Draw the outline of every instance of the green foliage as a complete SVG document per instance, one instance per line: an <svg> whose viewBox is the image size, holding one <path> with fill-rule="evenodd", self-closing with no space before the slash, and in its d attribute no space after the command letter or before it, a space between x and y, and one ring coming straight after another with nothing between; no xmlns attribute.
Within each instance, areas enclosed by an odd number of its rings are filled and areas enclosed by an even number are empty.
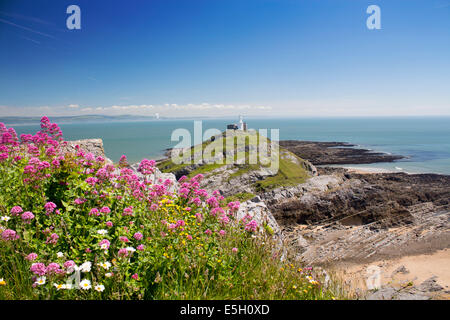
<svg viewBox="0 0 450 320"><path fill-rule="evenodd" d="M297 160L297 162L289 158L280 157L279 165L279 169L278 173L274 176L267 177L263 180L259 181L254 184L256 191L261 192L280 187L285 186L291 186L303 183L310 177L307 171L301 164L304 161L291 153L289 157L295 157Z"/></svg>
<svg viewBox="0 0 450 320"><path fill-rule="evenodd" d="M146 159L140 163L141 179L125 164L114 166L83 152L51 154L49 145L39 145L39 154L31 155L21 147L8 149L8 157L0 161L0 299L327 299L340 296L340 292L323 287L321 275L310 269L301 269L301 264L280 259L281 253L272 241L273 230L266 225L253 228L255 222L246 218L238 220L235 215L238 205L234 202L227 205L227 199L205 194L199 187L200 174L178 188L166 181L159 185L149 179L153 168ZM234 195L234 200L244 201L254 196L251 192ZM44 272L37 267L43 263ZM212 171L212 165L203 167Z"/></svg>
<svg viewBox="0 0 450 320"><path fill-rule="evenodd" d="M255 194L246 192L240 192L226 198L225 200L226 202L230 202L237 201L244 202L253 198L256 196Z"/></svg>

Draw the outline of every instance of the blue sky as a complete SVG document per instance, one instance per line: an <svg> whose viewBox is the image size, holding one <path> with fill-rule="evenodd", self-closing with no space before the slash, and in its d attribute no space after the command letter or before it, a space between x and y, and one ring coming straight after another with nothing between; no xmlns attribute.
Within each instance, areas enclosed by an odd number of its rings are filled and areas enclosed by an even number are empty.
<svg viewBox="0 0 450 320"><path fill-rule="evenodd" d="M243 114L305 116L450 115L450 0L192 0L186 1L164 0L103 1L97 0L0 0L0 115L133 114L153 114L157 112L166 116ZM66 25L66 7L76 3L81 9L81 30L67 30ZM381 8L381 30L367 30L367 7L373 3Z"/></svg>

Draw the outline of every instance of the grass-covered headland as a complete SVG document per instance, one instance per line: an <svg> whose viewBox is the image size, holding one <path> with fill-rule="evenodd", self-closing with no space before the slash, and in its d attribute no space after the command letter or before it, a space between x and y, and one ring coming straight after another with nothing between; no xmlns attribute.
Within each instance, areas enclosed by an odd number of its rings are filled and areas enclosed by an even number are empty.
<svg viewBox="0 0 450 320"><path fill-rule="evenodd" d="M140 163L138 173L132 170L123 157L118 165L109 164L103 158L79 149L76 153L65 152L65 142L58 126L45 117L41 121L41 130L34 135L23 135L19 138L13 129L0 125L0 299L330 299L343 297L331 281L327 287L314 269L280 257L280 253L272 243L271 236L249 216L239 220L234 216L240 205L238 201L227 203L217 191L210 194L198 187L202 174L179 179L179 185L175 189L170 180L153 181L154 161L145 159Z"/></svg>

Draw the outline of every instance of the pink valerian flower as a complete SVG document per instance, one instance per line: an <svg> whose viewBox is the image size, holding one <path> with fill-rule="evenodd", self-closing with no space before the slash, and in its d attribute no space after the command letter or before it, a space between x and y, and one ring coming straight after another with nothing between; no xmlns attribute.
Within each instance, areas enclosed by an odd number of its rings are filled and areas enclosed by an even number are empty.
<svg viewBox="0 0 450 320"><path fill-rule="evenodd" d="M233 249L232 247L232 252L235 253L239 252L238 251L238 248L234 247Z"/></svg>
<svg viewBox="0 0 450 320"><path fill-rule="evenodd" d="M46 154L51 157L56 155L57 154L55 149L54 147L50 147L46 150Z"/></svg>
<svg viewBox="0 0 450 320"><path fill-rule="evenodd" d="M101 208L100 211L101 213L108 214L111 212L110 208L106 206L105 206Z"/></svg>
<svg viewBox="0 0 450 320"><path fill-rule="evenodd" d="M74 200L74 203L78 205L82 204L87 201L86 199L82 198L78 198Z"/></svg>
<svg viewBox="0 0 450 320"><path fill-rule="evenodd" d="M212 234L212 231L209 229L208 228L205 232L205 234L210 235Z"/></svg>
<svg viewBox="0 0 450 320"><path fill-rule="evenodd" d="M47 274L52 274L59 273L60 269L60 265L57 263L51 263L47 266L46 270Z"/></svg>
<svg viewBox="0 0 450 320"><path fill-rule="evenodd" d="M70 273L74 271L75 264L76 265L74 261L70 260L67 261L63 264L64 268L68 271L66 272Z"/></svg>
<svg viewBox="0 0 450 320"><path fill-rule="evenodd" d="M230 219L226 214L222 214L219 218L219 220L223 225L227 225L230 221Z"/></svg>
<svg viewBox="0 0 450 320"><path fill-rule="evenodd" d="M94 216L99 216L100 214L99 210L96 208L92 208L89 213L89 216L96 215Z"/></svg>
<svg viewBox="0 0 450 320"><path fill-rule="evenodd" d="M194 204L197 206L200 206L202 202L200 199L200 198L197 197L193 199L192 202Z"/></svg>
<svg viewBox="0 0 450 320"><path fill-rule="evenodd" d="M60 160L56 159L53 159L51 163L55 168L59 168L60 166Z"/></svg>
<svg viewBox="0 0 450 320"><path fill-rule="evenodd" d="M23 210L20 206L14 206L10 211L10 212L13 216L17 216L24 211Z"/></svg>
<svg viewBox="0 0 450 320"><path fill-rule="evenodd" d="M5 153L1 153L0 156L0 161L4 161L4 160L8 159L9 155L8 153L4 152Z"/></svg>
<svg viewBox="0 0 450 320"><path fill-rule="evenodd" d="M92 252L90 248L86 248L85 251L87 253L91 253Z"/></svg>
<svg viewBox="0 0 450 320"><path fill-rule="evenodd" d="M205 198L209 195L208 194L206 190L204 189L199 189L194 192L197 196L199 196Z"/></svg>
<svg viewBox="0 0 450 320"><path fill-rule="evenodd" d="M219 233L222 237L223 236L227 233L223 230L220 230Z"/></svg>
<svg viewBox="0 0 450 320"><path fill-rule="evenodd" d="M190 191L188 188L183 187L181 188L180 188L178 192L181 197L186 198L187 198Z"/></svg>
<svg viewBox="0 0 450 320"><path fill-rule="evenodd" d="M188 235L186 236L188 240L192 240L194 238L190 235Z"/></svg>
<svg viewBox="0 0 450 320"><path fill-rule="evenodd" d="M204 177L204 175L202 174L198 174L192 178L191 181L192 182L200 182Z"/></svg>
<svg viewBox="0 0 450 320"><path fill-rule="evenodd" d="M139 165L138 170L138 172L140 172L145 175L152 174L155 170L155 166L156 162L153 160L143 159Z"/></svg>
<svg viewBox="0 0 450 320"><path fill-rule="evenodd" d="M42 276L46 274L47 270L47 269L44 263L33 263L30 268L30 271L37 275Z"/></svg>
<svg viewBox="0 0 450 320"><path fill-rule="evenodd" d="M255 232L257 228L258 225L256 221L255 220L251 220L250 222L246 224L245 229L247 231L251 232Z"/></svg>
<svg viewBox="0 0 450 320"><path fill-rule="evenodd" d="M177 227L176 224L172 223L168 225L168 228L171 230L173 230Z"/></svg>
<svg viewBox="0 0 450 320"><path fill-rule="evenodd" d="M55 203L51 202L47 202L44 206L45 210L46 210L46 214L48 215L54 211L56 207L57 207Z"/></svg>
<svg viewBox="0 0 450 320"><path fill-rule="evenodd" d="M56 244L59 238L59 237L56 233L52 233L47 239L45 243L48 244Z"/></svg>
<svg viewBox="0 0 450 320"><path fill-rule="evenodd" d="M219 203L216 197L213 196L213 197L208 198L206 201L209 206L214 208L219 207Z"/></svg>
<svg viewBox="0 0 450 320"><path fill-rule="evenodd" d="M24 258L29 261L33 261L37 259L38 255L35 253L31 253L29 254Z"/></svg>
<svg viewBox="0 0 450 320"><path fill-rule="evenodd" d="M138 245L136 249L139 251L144 251L145 247L143 244L139 244L141 245Z"/></svg>
<svg viewBox="0 0 450 320"><path fill-rule="evenodd" d="M158 204L153 203L150 207L150 209L149 207L150 211L155 211L159 208Z"/></svg>
<svg viewBox="0 0 450 320"><path fill-rule="evenodd" d="M119 257L127 257L128 255L128 250L126 248L123 248L119 249L118 253Z"/></svg>
<svg viewBox="0 0 450 320"><path fill-rule="evenodd" d="M240 206L240 202L238 201L234 202L232 202L228 203L228 206L231 211L238 211Z"/></svg>
<svg viewBox="0 0 450 320"><path fill-rule="evenodd" d="M110 246L110 241L106 239L104 239L100 241L99 244L100 248L103 250L108 250Z"/></svg>
<svg viewBox="0 0 450 320"><path fill-rule="evenodd" d="M143 234L139 232L136 232L133 236L135 239L139 241L143 239Z"/></svg>
<svg viewBox="0 0 450 320"><path fill-rule="evenodd" d="M106 226L109 227L113 227L113 223L111 221L107 221L109 222L106 222Z"/></svg>
<svg viewBox="0 0 450 320"><path fill-rule="evenodd" d="M5 229L1 234L1 238L5 241L13 241L19 239L19 237L16 232L16 231L9 229Z"/></svg>
<svg viewBox="0 0 450 320"><path fill-rule="evenodd" d="M26 212L24 212L21 216L21 217L24 222L24 223L29 224L31 223L31 219L32 221L35 217L33 213L28 211Z"/></svg>
<svg viewBox="0 0 450 320"><path fill-rule="evenodd" d="M123 212L123 216L132 216L133 214L133 206L128 206L130 207L126 207Z"/></svg>
<svg viewBox="0 0 450 320"><path fill-rule="evenodd" d="M176 224L177 227L182 227L186 225L185 221L183 220L178 220Z"/></svg>
<svg viewBox="0 0 450 320"><path fill-rule="evenodd" d="M119 239L121 241L125 243L128 243L129 241L129 239L128 238L124 236L120 236Z"/></svg>
<svg viewBox="0 0 450 320"><path fill-rule="evenodd" d="M119 167L124 167L128 166L128 164L127 157L124 155L122 155L119 160Z"/></svg>
<svg viewBox="0 0 450 320"><path fill-rule="evenodd" d="M132 277L134 280L138 280L139 278L137 273L136 273L132 275Z"/></svg>
<svg viewBox="0 0 450 320"><path fill-rule="evenodd" d="M210 214L211 216L215 216L219 214L223 214L224 212L224 210L220 207L216 207L210 210Z"/></svg>
<svg viewBox="0 0 450 320"><path fill-rule="evenodd" d="M89 185L94 186L95 186L95 184L99 181L98 178L94 177L90 177L85 180Z"/></svg>

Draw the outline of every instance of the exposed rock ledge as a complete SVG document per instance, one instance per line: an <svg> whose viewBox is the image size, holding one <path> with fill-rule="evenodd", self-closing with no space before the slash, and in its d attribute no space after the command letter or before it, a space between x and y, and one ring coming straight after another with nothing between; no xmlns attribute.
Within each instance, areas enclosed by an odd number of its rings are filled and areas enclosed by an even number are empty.
<svg viewBox="0 0 450 320"><path fill-rule="evenodd" d="M112 162L113 161L106 157L103 145L103 143L102 139L83 139L81 140L67 141L67 144L64 149L65 152L76 152L76 148L77 144L83 151L94 154L96 156L100 156L106 159L107 162L112 163Z"/></svg>

